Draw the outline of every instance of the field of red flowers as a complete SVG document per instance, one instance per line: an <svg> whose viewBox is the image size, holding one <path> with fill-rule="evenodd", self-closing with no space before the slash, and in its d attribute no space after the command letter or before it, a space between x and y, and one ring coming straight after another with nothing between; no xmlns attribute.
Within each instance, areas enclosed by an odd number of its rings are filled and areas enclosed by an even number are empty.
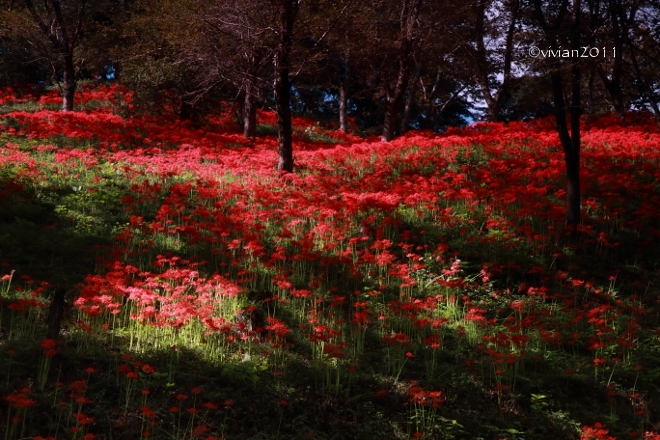
<svg viewBox="0 0 660 440"><path fill-rule="evenodd" d="M133 115L131 93L118 87L89 85L81 92L77 111L54 112L57 94L4 89L0 95L0 437L7 439L376 439L443 438L526 439L660 439L660 317L660 132L645 115L633 115L625 123L610 116L584 122L582 161L583 221L576 239L564 232L564 160L551 120L474 125L441 133L413 132L390 143L344 134L305 119L295 119L295 174L278 174L273 113L259 112L259 136L247 141L239 132L230 108L195 126L162 116ZM45 336L54 322L61 325L57 340ZM58 290L66 297L62 312L55 306Z"/></svg>

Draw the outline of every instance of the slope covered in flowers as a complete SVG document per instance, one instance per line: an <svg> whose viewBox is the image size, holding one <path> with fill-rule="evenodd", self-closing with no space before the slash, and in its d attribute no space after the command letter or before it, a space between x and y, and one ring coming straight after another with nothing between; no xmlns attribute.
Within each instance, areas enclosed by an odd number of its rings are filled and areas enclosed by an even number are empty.
<svg viewBox="0 0 660 440"><path fill-rule="evenodd" d="M413 132L390 143L333 132L303 119L296 119L295 174L280 175L276 170L276 138L266 135L245 141L236 130L230 113L219 113L198 127L161 117L131 115L131 95L117 87L90 87L82 95L80 112L64 114L46 109L52 96L21 100L4 90L0 120L0 233L3 237L0 330L1 418L6 438L239 438L549 438L656 438L660 427L658 390L653 384L660 371L657 324L660 242L660 132L641 115L624 124L611 117L584 122L582 161L583 221L577 241L564 236L564 161L552 122L481 124L440 134ZM56 289L65 289L70 307L64 312L60 341L43 340ZM259 113L263 133L275 124L272 113Z"/></svg>

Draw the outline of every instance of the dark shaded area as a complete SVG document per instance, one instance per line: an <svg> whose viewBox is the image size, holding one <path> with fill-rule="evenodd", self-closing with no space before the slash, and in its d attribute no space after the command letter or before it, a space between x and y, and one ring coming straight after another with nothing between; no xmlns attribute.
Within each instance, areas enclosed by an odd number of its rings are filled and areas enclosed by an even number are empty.
<svg viewBox="0 0 660 440"><path fill-rule="evenodd" d="M108 236L81 233L75 229L75 222L58 212L53 204L43 200L36 194L8 178L3 178L0 183L0 262L2 266L13 270L12 287L36 292L40 297L50 299L45 320L45 338L57 340L69 305L75 298L77 284L82 283L87 275L95 271L100 248L109 244ZM0 304L0 313L7 314L7 309L12 302L11 299ZM44 336L39 335L39 341Z"/></svg>

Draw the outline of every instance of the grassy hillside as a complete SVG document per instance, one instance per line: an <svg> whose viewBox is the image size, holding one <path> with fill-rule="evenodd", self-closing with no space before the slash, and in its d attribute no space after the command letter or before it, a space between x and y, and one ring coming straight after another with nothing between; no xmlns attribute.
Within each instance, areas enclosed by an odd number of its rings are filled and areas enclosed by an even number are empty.
<svg viewBox="0 0 660 440"><path fill-rule="evenodd" d="M259 113L259 135L251 142L240 137L230 113L219 112L197 128L163 117L132 115L131 94L117 87L86 87L77 112L65 114L50 110L54 95L29 96L26 91L4 90L0 103L0 437L76 439L435 439L660 438L660 333L658 329L660 266L660 133L642 114L625 123L610 117L584 123L582 160L583 222L576 240L566 236L563 227L565 190L563 153L551 121L479 125L440 134L413 132L390 143L343 134L304 119L295 120L295 174L281 175L275 170L274 114ZM45 336L62 316L58 341ZM60 295L66 299L60 316L56 310Z"/></svg>

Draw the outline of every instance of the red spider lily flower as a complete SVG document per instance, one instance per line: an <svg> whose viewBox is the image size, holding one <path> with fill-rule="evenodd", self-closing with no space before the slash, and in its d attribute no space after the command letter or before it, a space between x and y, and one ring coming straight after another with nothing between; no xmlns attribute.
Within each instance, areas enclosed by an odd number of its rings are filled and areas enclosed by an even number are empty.
<svg viewBox="0 0 660 440"><path fill-rule="evenodd" d="M41 344L41 348L47 350L55 348L57 344L55 340L53 339L44 339Z"/></svg>
<svg viewBox="0 0 660 440"><path fill-rule="evenodd" d="M79 425L86 425L93 424L95 423L95 419L91 417L88 417L81 413L77 413L73 415L76 419Z"/></svg>
<svg viewBox="0 0 660 440"><path fill-rule="evenodd" d="M191 389L191 393L194 394L200 394L202 391L203 390L199 387L195 387Z"/></svg>
<svg viewBox="0 0 660 440"><path fill-rule="evenodd" d="M155 417L155 412L150 409L149 407L145 406L141 406L139 409L142 414L146 417L148 418L152 418Z"/></svg>
<svg viewBox="0 0 660 440"><path fill-rule="evenodd" d="M285 323L281 321L271 317L267 317L267 322L270 324L265 327L267 331L274 333L278 337L283 337L290 332Z"/></svg>
<svg viewBox="0 0 660 440"><path fill-rule="evenodd" d="M597 422L591 427L586 425L582 427L581 440L616 440L616 438L608 435L609 432L602 423Z"/></svg>
<svg viewBox="0 0 660 440"><path fill-rule="evenodd" d="M211 410L216 410L218 407L218 405L214 404L216 403L208 402L203 405L206 409Z"/></svg>
<svg viewBox="0 0 660 440"><path fill-rule="evenodd" d="M593 360L594 368L599 368L607 363L607 361L606 359L596 358Z"/></svg>
<svg viewBox="0 0 660 440"><path fill-rule="evenodd" d="M17 408L26 408L35 404L35 401L26 397L27 393L30 391L29 388L24 388L19 392L8 395L5 399L9 404Z"/></svg>

